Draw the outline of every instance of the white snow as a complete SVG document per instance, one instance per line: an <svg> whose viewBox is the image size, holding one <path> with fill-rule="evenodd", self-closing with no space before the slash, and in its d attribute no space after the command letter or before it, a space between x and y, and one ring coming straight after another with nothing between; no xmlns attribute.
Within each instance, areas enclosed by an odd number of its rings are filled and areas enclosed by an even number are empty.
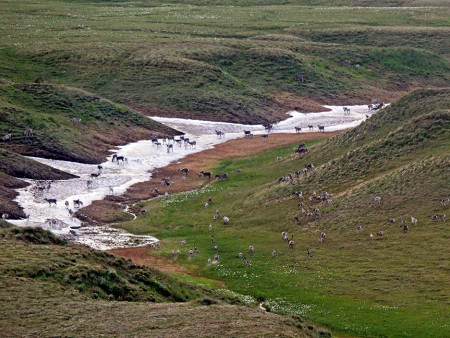
<svg viewBox="0 0 450 338"><path fill-rule="evenodd" d="M108 226L98 226L82 227L78 219L70 217L64 201L70 202L69 208L75 211L73 200L80 199L86 207L96 200L100 200L112 193L116 195L122 194L133 184L149 180L153 169L163 167L190 154L210 148L216 144L243 136L243 130L249 130L254 134L266 133L262 125L252 125L173 118L153 117L153 119L185 133L188 138L197 142L196 148L192 149L174 144L174 152L167 153L165 144L158 149L150 140L138 141L118 148L114 153L127 158L129 163L119 164L111 162L112 155L102 165L104 169L98 178L91 179L90 174L99 172L97 166L73 162L34 158L37 161L78 176L79 178L61 181L53 181L50 190L36 196L35 187L43 182L32 180L26 180L31 186L17 190L19 194L16 200L28 216L28 219L10 221L19 226L39 226L52 231L58 235L94 248L103 250L120 247L145 245L159 240L151 236L136 236ZM342 106L326 106L332 111L317 113L300 113L293 111L288 113L291 117L276 124L272 132L279 133L293 133L295 125L301 127L303 132L308 132L308 125L314 125L314 131L317 131L317 125L325 125L325 131L340 130L356 126L363 121L368 113L367 106L348 106L351 110L350 114L344 114ZM49 206L44 197L57 199L57 206ZM215 130L225 131L225 137L219 139L216 135ZM89 189L87 185L88 180L94 181ZM160 184L156 181L155 186Z"/></svg>

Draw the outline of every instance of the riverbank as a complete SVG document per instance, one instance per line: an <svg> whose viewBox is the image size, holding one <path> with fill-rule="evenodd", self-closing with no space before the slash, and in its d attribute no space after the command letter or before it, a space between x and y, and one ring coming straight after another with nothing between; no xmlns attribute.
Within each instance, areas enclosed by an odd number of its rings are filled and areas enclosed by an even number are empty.
<svg viewBox="0 0 450 338"><path fill-rule="evenodd" d="M132 185L124 194L116 196L109 195L103 200L94 201L90 206L82 209L83 220L90 224L104 224L124 221L132 219L123 207L127 204L135 214L139 214L138 202L158 197L166 193L171 194L189 191L201 188L214 181L214 176L210 179L199 176L200 171L209 171L221 160L229 158L243 157L263 152L267 150L287 145L331 137L342 131L321 133L317 132L298 134L271 134L267 140L257 136L252 139L243 138L231 140L214 146L213 148L189 155L179 161L170 164L164 167L155 169L150 180ZM171 187L165 187L160 184L161 178L170 177L172 182ZM189 168L188 176L179 172L179 168ZM154 190L159 189L159 193Z"/></svg>
<svg viewBox="0 0 450 338"><path fill-rule="evenodd" d="M212 158L217 160L227 156L243 156L274 147L298 142L316 137L323 137L326 133L317 133L318 125L323 126L326 131L346 129L359 124L367 118L368 111L366 106L350 106L350 112L344 112L343 107L328 106L329 111L310 114L294 112L289 112L290 117L274 126L269 135L262 125L245 125L230 123L181 119L153 118L166 127L182 131L189 140L197 142L194 146L178 143L173 145L173 151L169 151L164 144L165 139L159 139L160 146L149 140L143 140L118 147L113 153L128 160L120 162L112 162L112 155L101 165L101 169L96 165L65 161L34 158L34 160L79 177L65 181L54 181L49 189L37 195L39 181L27 180L30 186L18 190L19 196L15 199L29 217L25 219L13 221L18 226L40 226L70 240L102 250L132 246L140 246L152 243L158 240L151 236L139 236L126 233L109 225L115 222L120 222L132 219L140 210L125 202L136 202L155 197L159 194L166 192L160 184L160 178L170 176L172 184L167 193L197 189L208 182L195 174L206 169L207 162L201 162L196 158L182 165L191 167L191 176L197 177L197 181L185 183L186 179L178 173L179 161L191 154L198 153L212 148L230 140L241 139L226 149L218 148L218 152ZM94 201L101 201L89 209L79 209L78 200L82 202L82 207L89 207ZM243 138L245 130L250 130L254 137ZM135 186L130 195L122 196L129 188ZM56 204L49 205L46 199L57 200ZM295 127L301 127L303 132L295 134ZM226 134L221 137L216 134L216 129ZM160 171L170 164L173 166ZM137 184L149 181L149 183L142 185ZM291 133L285 136L278 136L286 133ZM270 137L261 138L262 134ZM241 142L240 146L235 145Z"/></svg>

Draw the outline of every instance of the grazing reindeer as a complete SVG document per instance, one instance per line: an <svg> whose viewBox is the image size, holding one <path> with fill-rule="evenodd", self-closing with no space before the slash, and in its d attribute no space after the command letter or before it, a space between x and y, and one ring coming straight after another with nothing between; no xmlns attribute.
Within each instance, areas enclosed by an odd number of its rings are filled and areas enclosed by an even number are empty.
<svg viewBox="0 0 450 338"><path fill-rule="evenodd" d="M226 173L222 173L224 174L219 174L214 177L218 179L220 180L223 179L228 179L228 174Z"/></svg>
<svg viewBox="0 0 450 338"><path fill-rule="evenodd" d="M219 138L221 138L225 136L225 133L221 131L217 130L215 130L216 134Z"/></svg>
<svg viewBox="0 0 450 338"><path fill-rule="evenodd" d="M8 141L9 139L9 142L12 138L12 135L10 134L8 134L2 137L3 142L4 141Z"/></svg>
<svg viewBox="0 0 450 338"><path fill-rule="evenodd" d="M254 253L254 246L251 244L249 247L249 249L250 253Z"/></svg>
<svg viewBox="0 0 450 338"><path fill-rule="evenodd" d="M377 236L382 237L384 236L384 231L379 231L378 233L377 231Z"/></svg>
<svg viewBox="0 0 450 338"><path fill-rule="evenodd" d="M276 253L275 249L272 249L272 258L276 257Z"/></svg>
<svg viewBox="0 0 450 338"><path fill-rule="evenodd" d="M296 125L295 130L295 132L298 133L300 133L302 129L300 128L302 127L297 127Z"/></svg>
<svg viewBox="0 0 450 338"><path fill-rule="evenodd" d="M49 199L45 198L44 200L48 202L49 204L50 207L52 204L55 206L57 205L57 200L55 199Z"/></svg>
<svg viewBox="0 0 450 338"><path fill-rule="evenodd" d="M289 248L292 249L294 248L295 244L295 242L291 239L290 241L289 239L288 245L289 243Z"/></svg>
<svg viewBox="0 0 450 338"><path fill-rule="evenodd" d="M26 129L23 133L23 136L26 137L32 137L33 135L33 130L30 128Z"/></svg>
<svg viewBox="0 0 450 338"><path fill-rule="evenodd" d="M207 177L209 179L211 178L212 174L211 172L207 172L201 171L200 173L204 176L202 177Z"/></svg>
<svg viewBox="0 0 450 338"><path fill-rule="evenodd" d="M224 216L223 215L223 220L224 224L228 224L229 222L230 221L228 217Z"/></svg>
<svg viewBox="0 0 450 338"><path fill-rule="evenodd" d="M75 200L73 200L74 209L75 208L81 208L79 207L83 206L83 202L79 199Z"/></svg>
<svg viewBox="0 0 450 338"><path fill-rule="evenodd" d="M441 220L445 221L446 215L441 215L438 214L431 216L431 219L434 220Z"/></svg>
<svg viewBox="0 0 450 338"><path fill-rule="evenodd" d="M321 131L324 132L324 128L326 127L319 125L318 124L318 129L320 133Z"/></svg>
<svg viewBox="0 0 450 338"><path fill-rule="evenodd" d="M375 202L379 205L381 204L381 197L379 196L375 196L374 198Z"/></svg>
<svg viewBox="0 0 450 338"><path fill-rule="evenodd" d="M325 232L321 232L319 236L319 239L320 243L324 243L322 242L324 241L326 237L326 233Z"/></svg>
<svg viewBox="0 0 450 338"><path fill-rule="evenodd" d="M167 178L162 178L161 180L161 184L164 185L164 184L169 187L171 185L170 178L171 177L165 177ZM159 194L159 191L158 192Z"/></svg>
<svg viewBox="0 0 450 338"><path fill-rule="evenodd" d="M181 168L183 169L179 169L178 171L183 174L187 175L189 171L189 169L187 168Z"/></svg>
<svg viewBox="0 0 450 338"><path fill-rule="evenodd" d="M267 141L269 136L269 134L264 134L260 136L265 140L263 141Z"/></svg>
<svg viewBox="0 0 450 338"><path fill-rule="evenodd" d="M416 225L418 220L412 216L411 217L411 221L412 225Z"/></svg>
<svg viewBox="0 0 450 338"><path fill-rule="evenodd" d="M72 118L71 121L76 124L81 124L82 120L79 118Z"/></svg>

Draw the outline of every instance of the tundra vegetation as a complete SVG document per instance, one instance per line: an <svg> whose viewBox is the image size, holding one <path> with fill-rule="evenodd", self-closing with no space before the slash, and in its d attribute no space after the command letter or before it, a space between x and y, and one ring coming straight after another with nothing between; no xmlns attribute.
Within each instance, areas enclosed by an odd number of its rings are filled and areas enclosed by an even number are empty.
<svg viewBox="0 0 450 338"><path fill-rule="evenodd" d="M33 1L0 0L0 212L16 217L26 216L14 201L15 189L27 185L16 178L67 179L71 176L21 156L29 155L91 163L102 162L112 147L153 135L173 136L177 132L146 118L142 114L268 124L283 119L287 110L320 111L323 104L367 104L372 97L391 102L412 89L430 87L408 95L354 129L317 144L307 142L308 153L294 153L292 145L245 158L225 159L215 168L203 168L214 175L228 173L228 179L217 180L207 189L139 204L147 216L119 225L133 233L150 233L162 239L161 249L149 253L169 260L176 251L176 262L190 272L176 279L101 252L73 246L39 229L18 229L0 220L0 333L4 335L56 335L137 334L178 335L181 327L187 335L233 335L238 330L259 335L326 335L330 333L303 321L302 316L339 333L353 335L450 336L448 325L449 253L445 218L439 217L448 212L449 96L449 78L449 5L443 0L340 0L332 2L320 0L236 0L232 5L226 0L112 1L54 0ZM289 318L236 305L254 305L257 300L275 314L296 314ZM323 197L323 191L333 194L332 203L310 202L307 197ZM225 292L215 280L224 281L230 290ZM295 175L313 162L314 169ZM210 222L216 243L211 244ZM305 203L307 217L298 203Z"/></svg>
<svg viewBox="0 0 450 338"><path fill-rule="evenodd" d="M171 250L182 250L176 262L189 269L192 274L223 280L231 290L242 292L261 300L272 311L279 313L297 313L336 332L359 336L448 336L448 292L450 285L448 261L450 257L445 220L432 217L448 213L449 183L450 90L417 90L374 115L359 126L315 145L307 142L308 154L295 153L291 145L246 158L225 159L209 171L233 173L228 180L218 180L208 187L191 193L170 195L168 199L154 200L139 205L147 210L147 216L119 226L136 234L151 234L161 239L161 250L148 253L170 259ZM213 218L216 208L230 220L227 224ZM220 256L219 264L207 265L208 259L213 259L217 251ZM296 176L295 171L307 167L312 162L315 168ZM188 259L188 251L195 244L199 252ZM277 184L277 177L292 177ZM202 206L210 196L209 208ZM234 174L235 168L241 168L241 174ZM290 239L296 243L292 249L289 244ZM186 243L182 248L179 244L182 239Z"/></svg>
<svg viewBox="0 0 450 338"><path fill-rule="evenodd" d="M153 269L136 265L130 261L84 247L73 246L49 232L38 228L18 228L0 220L0 289L1 321L0 332L2 336L16 336L29 335L37 332L41 335L127 335L131 332L138 335L174 336L181 330L189 335L225 335L233 333L237 329L244 331L251 330L257 335L275 335L317 337L330 334L328 330L315 327L298 316L280 316L255 309L256 300L239 294L204 286L200 286L165 275ZM224 323L219 326L215 324L218 320Z"/></svg>
<svg viewBox="0 0 450 338"><path fill-rule="evenodd" d="M2 18L0 41L0 77L16 83L50 83L79 88L151 115L165 115L250 123L260 123L282 119L287 110L314 111L321 110L321 104L338 104L365 103L372 97L388 102L415 88L426 86L446 86L448 82L449 28L449 8L443 0L389 1L369 1L341 0L332 2L318 1L237 0L231 5L226 1L81 1L24 1L2 0L0 11Z"/></svg>

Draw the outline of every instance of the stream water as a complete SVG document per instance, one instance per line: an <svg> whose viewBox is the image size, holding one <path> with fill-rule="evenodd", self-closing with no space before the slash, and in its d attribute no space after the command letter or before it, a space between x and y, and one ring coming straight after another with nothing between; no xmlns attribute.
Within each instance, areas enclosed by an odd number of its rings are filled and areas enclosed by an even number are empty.
<svg viewBox="0 0 450 338"><path fill-rule="evenodd" d="M86 206L111 194L118 195L124 193L133 184L149 180L153 169L163 167L190 154L210 148L219 143L244 136L243 131L250 130L254 135L266 133L263 125L252 125L171 118L151 117L155 120L185 133L191 141L195 140L197 144L195 148L186 148L175 144L173 152L168 153L165 145L158 148L149 140L143 140L119 147L113 151L107 161L101 164L103 168L100 177L92 179L90 175L98 172L98 166L66 161L62 161L37 158L32 159L80 177L62 181L53 181L50 190L38 193L36 187L42 185L42 181L28 180L30 186L17 190L19 194L16 199L28 217L21 220L10 220L18 226L40 226L53 232L58 236L102 250L122 247L146 245L158 241L155 237L134 235L110 226L82 226L79 220L70 216L64 202L69 202L69 209L76 211L73 201L79 199ZM318 113L307 113L289 112L290 117L276 124L271 132L280 133L293 133L295 125L301 127L303 132L308 132L308 125L313 125L316 132L319 124L325 126L325 131L340 130L356 126L363 121L368 113L367 106L348 106L351 110L349 114L344 114L342 106L327 106L331 111ZM129 161L121 165L111 161L113 154L126 157ZM49 206L45 198L58 200L56 206ZM222 130L226 135L221 138L217 137L215 130ZM92 181L91 186L86 185L88 180Z"/></svg>

